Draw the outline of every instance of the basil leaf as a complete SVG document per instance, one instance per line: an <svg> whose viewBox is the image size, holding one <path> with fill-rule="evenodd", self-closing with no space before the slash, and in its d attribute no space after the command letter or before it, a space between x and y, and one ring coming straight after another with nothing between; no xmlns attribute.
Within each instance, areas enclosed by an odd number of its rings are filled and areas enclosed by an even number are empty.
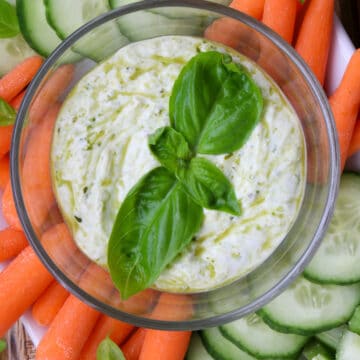
<svg viewBox="0 0 360 360"><path fill-rule="evenodd" d="M97 349L96 355L96 359L99 360L126 360L122 352L116 343L115 343L108 337L107 337L100 343Z"/></svg>
<svg viewBox="0 0 360 360"><path fill-rule="evenodd" d="M203 154L219 154L228 153L238 150L245 142L260 119L263 107L263 99L260 90L245 69L232 62L231 56L212 51L198 54L187 63L175 82L170 100L169 109L171 125L174 129L183 134L189 144L192 151Z"/></svg>
<svg viewBox="0 0 360 360"><path fill-rule="evenodd" d="M108 247L108 265L112 279L119 290L122 298L126 299L136 293L151 286L165 268L191 240L195 233L200 229L203 219L203 210L187 194L178 180L164 167L158 167L146 174L130 191L121 206L114 224Z"/></svg>
<svg viewBox="0 0 360 360"><path fill-rule="evenodd" d="M190 161L192 154L189 148L188 144L183 136L175 130L169 127L164 127L159 129L153 134L149 138L149 145L150 149L154 155L164 167L166 167L170 172L175 173L181 168L186 167Z"/></svg>
<svg viewBox="0 0 360 360"><path fill-rule="evenodd" d="M5 101L4 100L0 98L0 126L6 126L14 124L16 117L16 112L14 108Z"/></svg>
<svg viewBox="0 0 360 360"><path fill-rule="evenodd" d="M10 38L15 36L20 33L19 26L15 6L12 5L5 0L0 0L0 38Z"/></svg>
<svg viewBox="0 0 360 360"><path fill-rule="evenodd" d="M1 339L0 340L0 352L4 351L6 348L6 341Z"/></svg>
<svg viewBox="0 0 360 360"><path fill-rule="evenodd" d="M204 158L197 157L192 159L188 168L183 170L183 174L181 174L181 181L183 184L184 188L197 204L205 208L227 212L236 215L240 215L241 212L239 199L237 200L235 192L231 183L225 175L210 161Z"/></svg>

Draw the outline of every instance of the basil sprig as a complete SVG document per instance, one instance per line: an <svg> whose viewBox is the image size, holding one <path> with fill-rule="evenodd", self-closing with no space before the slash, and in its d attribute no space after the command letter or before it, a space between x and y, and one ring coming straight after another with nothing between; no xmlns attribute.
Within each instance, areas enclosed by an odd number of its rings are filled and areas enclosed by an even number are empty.
<svg viewBox="0 0 360 360"><path fill-rule="evenodd" d="M18 20L15 7L9 3L5 0L0 0L0 38L10 38L15 36L20 33L19 27Z"/></svg>
<svg viewBox="0 0 360 360"><path fill-rule="evenodd" d="M0 126L6 126L14 124L16 117L16 112L14 108L5 101L4 100L0 98Z"/></svg>
<svg viewBox="0 0 360 360"><path fill-rule="evenodd" d="M108 264L112 280L120 291L122 298L126 299L152 285L168 264L189 244L201 227L204 217L203 208L223 211L236 215L240 215L240 206L231 182L211 161L196 155L201 154L223 154L238 150L246 141L260 119L263 107L263 99L260 90L243 67L234 63L229 55L212 51L199 54L190 60L181 72L174 85L169 106L171 127L162 127L149 137L149 148L161 165L142 177L127 195L118 212L108 244Z"/></svg>
<svg viewBox="0 0 360 360"><path fill-rule="evenodd" d="M102 340L97 349L96 355L96 359L99 360L126 360L120 348L108 337L103 340Z"/></svg>

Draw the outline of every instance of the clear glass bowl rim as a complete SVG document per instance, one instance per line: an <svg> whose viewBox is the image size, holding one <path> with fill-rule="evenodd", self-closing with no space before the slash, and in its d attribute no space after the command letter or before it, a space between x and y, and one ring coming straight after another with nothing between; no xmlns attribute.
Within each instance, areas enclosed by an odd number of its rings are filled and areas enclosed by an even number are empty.
<svg viewBox="0 0 360 360"><path fill-rule="evenodd" d="M16 208L22 225L29 242L40 259L54 277L68 290L83 301L97 310L110 316L137 326L165 330L195 330L219 325L236 319L256 311L282 292L303 270L317 249L328 226L333 213L339 184L340 174L339 166L340 162L337 134L332 112L323 89L310 69L294 49L273 31L258 21L229 7L208 1L198 0L144 0L121 7L99 16L82 26L61 43L46 60L30 85L19 110L13 132L11 151L11 181ZM39 86L49 70L63 54L67 50L78 40L93 29L119 17L137 11L149 9L156 7L186 7L211 11L222 16L231 17L254 29L274 43L295 65L301 72L318 103L324 116L330 151L329 158L330 163L328 192L323 216L315 234L310 244L292 269L269 290L248 305L227 313L204 319L173 321L156 320L127 313L116 309L98 300L84 291L64 275L45 251L36 235L26 211L20 183L19 154L21 134L28 108Z"/></svg>

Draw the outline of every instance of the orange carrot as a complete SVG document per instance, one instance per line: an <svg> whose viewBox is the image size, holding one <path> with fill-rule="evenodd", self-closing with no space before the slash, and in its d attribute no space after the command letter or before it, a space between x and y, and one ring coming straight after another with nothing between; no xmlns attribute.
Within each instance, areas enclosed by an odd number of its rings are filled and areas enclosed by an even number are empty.
<svg viewBox="0 0 360 360"><path fill-rule="evenodd" d="M41 120L52 105L54 105L63 94L63 92L67 87L73 79L74 71L75 70L74 65L68 64L67 65L63 65L54 71L54 72L46 82L37 95L30 109L30 119L35 123Z"/></svg>
<svg viewBox="0 0 360 360"><path fill-rule="evenodd" d="M43 265L31 247L28 246L16 257L0 275L0 339L18 318L22 315L24 311L32 305L32 304L46 288L49 285L53 278Z"/></svg>
<svg viewBox="0 0 360 360"><path fill-rule="evenodd" d="M12 192L11 182L9 181L6 186L3 194L2 201L2 209L3 215L8 225L11 227L22 231L22 228L20 220L17 213Z"/></svg>
<svg viewBox="0 0 360 360"><path fill-rule="evenodd" d="M354 130L352 138L350 144L348 152L348 157L352 156L353 155L357 152L360 151L360 116L357 120Z"/></svg>
<svg viewBox="0 0 360 360"><path fill-rule="evenodd" d="M7 228L0 231L0 262L8 260L18 255L28 244L27 238L23 232L9 228Z"/></svg>
<svg viewBox="0 0 360 360"><path fill-rule="evenodd" d="M34 56L29 58L28 58L14 68L0 79L0 97L4 100L9 102L23 90L31 81L41 66L43 62L42 58L38 56Z"/></svg>
<svg viewBox="0 0 360 360"><path fill-rule="evenodd" d="M333 112L339 140L341 161L341 168L343 170L347 156L350 143L353 133L360 105L360 49L357 49L353 54L348 64L340 84L339 86L329 99L330 105Z"/></svg>
<svg viewBox="0 0 360 360"><path fill-rule="evenodd" d="M264 1L266 0L233 0L230 5L230 7L242 12L259 20L262 18L263 11L264 7Z"/></svg>
<svg viewBox="0 0 360 360"><path fill-rule="evenodd" d="M58 282L54 281L41 295L36 301L33 305L32 310L32 315L35 320L41 325L46 326L50 325L50 324L65 302L68 296L69 296L69 292Z"/></svg>
<svg viewBox="0 0 360 360"><path fill-rule="evenodd" d="M18 111L20 107L22 101L26 93L26 90L24 90L16 96L10 103L10 104L14 109Z"/></svg>
<svg viewBox="0 0 360 360"><path fill-rule="evenodd" d="M7 126L0 126L0 157L1 157L8 153L10 149L12 133L13 131L13 125L9 125Z"/></svg>
<svg viewBox="0 0 360 360"><path fill-rule="evenodd" d="M0 190L4 190L6 186L10 179L10 174L9 157L10 156L6 155L1 158L0 159Z"/></svg>
<svg viewBox="0 0 360 360"><path fill-rule="evenodd" d="M140 353L139 360L165 360L169 359L176 360L183 360L187 350L190 339L191 333L190 331L166 331L150 329L146 329L144 341ZM160 317L165 320L171 319L184 320L189 319L192 313L191 297L185 296L180 301L179 296L164 293L160 296L157 304L152 314L154 318Z"/></svg>
<svg viewBox="0 0 360 360"><path fill-rule="evenodd" d="M100 314L94 309L84 303L74 296L70 295L54 319L38 346L36 353L36 360L72 360L79 359L80 352L90 334L93 329Z"/></svg>
<svg viewBox="0 0 360 360"><path fill-rule="evenodd" d="M96 353L98 346L102 340L104 340L107 336L118 345L121 345L123 342L133 330L134 326L112 318L103 314L99 319L94 329L85 344L80 355L79 359L90 360L96 360Z"/></svg>
<svg viewBox="0 0 360 360"><path fill-rule="evenodd" d="M145 337L146 330L143 328L138 328L134 333L121 347L121 349L123 353L126 360L138 360L140 355L141 350Z"/></svg>
<svg viewBox="0 0 360 360"><path fill-rule="evenodd" d="M52 185L50 169L50 152L53 130L60 106L59 104L56 104L49 109L42 122L33 128L30 137L23 165L22 173L23 179L23 189L24 199L28 209L29 215L36 227L40 227L45 220L54 202L54 195L52 189Z"/></svg>
<svg viewBox="0 0 360 360"><path fill-rule="evenodd" d="M294 30L297 11L297 6L298 0L265 0L262 22L273 30L289 43L291 44L293 37Z"/></svg>
<svg viewBox="0 0 360 360"><path fill-rule="evenodd" d="M334 13L334 0L308 0L309 4L304 17L297 39L295 48L305 61L314 73L322 86L324 81L331 39Z"/></svg>

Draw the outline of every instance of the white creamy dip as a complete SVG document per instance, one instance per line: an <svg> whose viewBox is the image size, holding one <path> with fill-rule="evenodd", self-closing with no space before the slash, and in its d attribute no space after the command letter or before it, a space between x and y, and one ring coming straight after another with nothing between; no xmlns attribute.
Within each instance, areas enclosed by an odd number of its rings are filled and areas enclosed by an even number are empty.
<svg viewBox="0 0 360 360"><path fill-rule="evenodd" d="M80 80L64 103L57 121L52 148L53 179L59 205L77 244L87 256L102 265L106 266L107 244L118 209L129 191L143 175L159 164L150 152L147 137L160 127L169 125L168 104L174 82L185 63L200 51L216 50L229 53L229 49L203 39L183 36L169 36L156 38L127 45ZM260 88L264 98L264 112L261 120L244 146L233 154L206 157L217 165L232 182L238 199L242 202L242 214L238 217L219 211L205 210L205 221L195 240L163 272L154 287L171 291L199 291L219 286L249 272L266 259L284 238L295 220L303 197L305 177L305 153L304 138L298 118L277 87L259 68L246 58L231 51L234 60L247 68Z"/></svg>

